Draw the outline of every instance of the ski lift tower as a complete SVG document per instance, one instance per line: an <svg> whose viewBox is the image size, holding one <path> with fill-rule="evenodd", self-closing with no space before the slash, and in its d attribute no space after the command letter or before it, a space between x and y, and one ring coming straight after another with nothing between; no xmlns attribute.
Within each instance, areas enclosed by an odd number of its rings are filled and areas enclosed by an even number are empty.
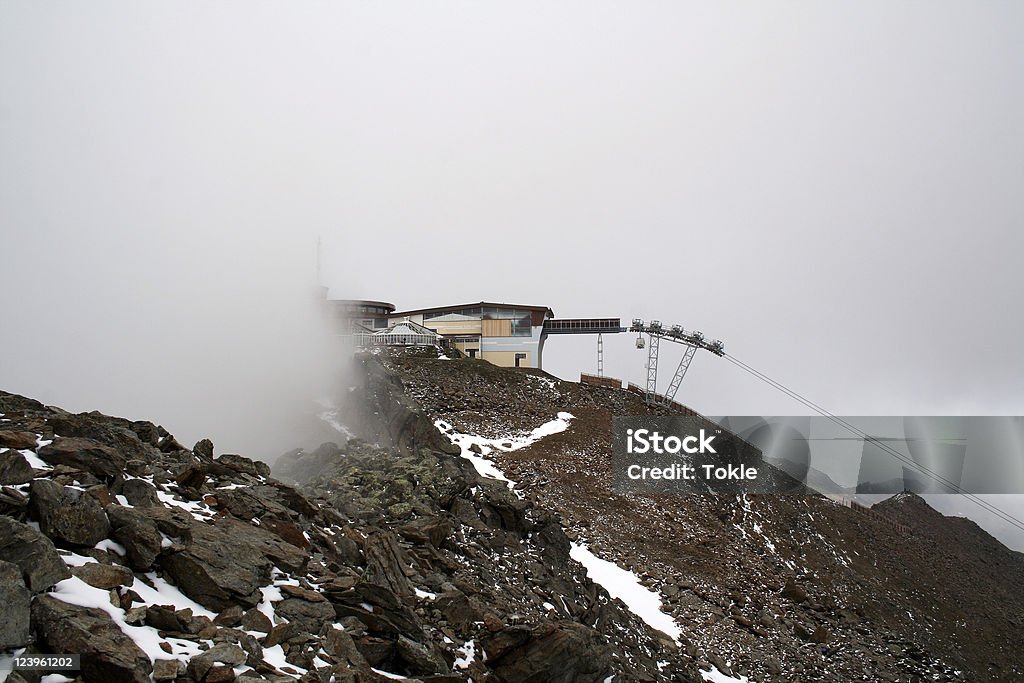
<svg viewBox="0 0 1024 683"><path fill-rule="evenodd" d="M666 330L660 321L653 320L646 324L640 319L634 319L628 331L637 333L636 347L642 350L645 346L643 335L647 334L647 381L645 400L650 406L659 403L667 406L672 403L684 377L697 350L704 349L720 357L724 355L724 343L719 340L709 340L699 331L686 331L681 325L672 325ZM656 390L660 344L661 339L684 345L683 355L670 382L666 395L659 397Z"/></svg>

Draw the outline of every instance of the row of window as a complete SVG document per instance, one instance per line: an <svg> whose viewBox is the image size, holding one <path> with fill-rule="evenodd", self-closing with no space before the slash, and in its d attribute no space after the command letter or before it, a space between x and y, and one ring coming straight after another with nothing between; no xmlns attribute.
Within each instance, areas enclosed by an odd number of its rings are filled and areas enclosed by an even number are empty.
<svg viewBox="0 0 1024 683"><path fill-rule="evenodd" d="M531 312L527 310L506 308L488 307L472 307L463 309L442 311L435 311L424 313L423 319L426 320L452 315L481 318L486 319L514 319L525 318L529 320L531 316Z"/></svg>

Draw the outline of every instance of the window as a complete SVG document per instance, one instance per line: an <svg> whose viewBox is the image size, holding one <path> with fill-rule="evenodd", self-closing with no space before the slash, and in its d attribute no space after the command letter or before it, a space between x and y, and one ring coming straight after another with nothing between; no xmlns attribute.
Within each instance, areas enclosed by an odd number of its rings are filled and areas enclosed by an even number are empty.
<svg viewBox="0 0 1024 683"><path fill-rule="evenodd" d="M523 317L514 319L512 323L512 336L527 337L531 336L532 329L531 328L531 319L529 315Z"/></svg>

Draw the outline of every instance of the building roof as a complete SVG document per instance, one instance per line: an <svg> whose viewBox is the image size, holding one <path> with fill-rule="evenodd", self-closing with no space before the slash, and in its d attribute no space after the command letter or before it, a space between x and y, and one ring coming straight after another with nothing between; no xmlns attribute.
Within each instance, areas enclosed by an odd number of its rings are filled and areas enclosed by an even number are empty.
<svg viewBox="0 0 1024 683"><path fill-rule="evenodd" d="M401 311L395 311L390 314L392 316L405 316L414 315L431 312L441 312L459 310L467 308L483 307L526 310L543 312L552 316L554 315L551 308L544 306L528 305L488 302L475 302L471 303L424 308Z"/></svg>
<svg viewBox="0 0 1024 683"><path fill-rule="evenodd" d="M436 338L440 336L435 331L413 322L409 321L402 321L391 325L387 328L373 333L377 336L394 335L420 335L432 338Z"/></svg>
<svg viewBox="0 0 1024 683"><path fill-rule="evenodd" d="M331 299L327 302L334 306L352 307L365 306L371 306L384 308L394 312L395 305L388 302L369 300L347 299Z"/></svg>

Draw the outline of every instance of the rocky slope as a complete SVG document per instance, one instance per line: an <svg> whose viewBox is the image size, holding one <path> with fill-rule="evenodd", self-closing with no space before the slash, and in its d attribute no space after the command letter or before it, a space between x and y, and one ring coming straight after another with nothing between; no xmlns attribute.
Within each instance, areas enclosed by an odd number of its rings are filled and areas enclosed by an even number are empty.
<svg viewBox="0 0 1024 683"><path fill-rule="evenodd" d="M0 652L82 654L81 681L427 681L524 681L701 680L695 667L671 661L677 647L589 580L583 568L569 558L570 546L556 515L536 508L500 483L484 478L407 400L382 394L388 419L376 423L389 444L383 448L356 440L282 458L280 475L305 482L303 491L270 477L268 465L236 455L216 454L207 439L187 449L158 425L95 414L73 415L19 396L0 393L0 595L8 605L0 633ZM17 671L8 680L39 680L39 672Z"/></svg>
<svg viewBox="0 0 1024 683"><path fill-rule="evenodd" d="M0 628L0 653L81 653L83 681L534 681L912 681L1012 681L1024 675L1019 629L1024 620L1024 561L967 521L944 518L913 496L897 497L867 516L818 497L623 497L609 489L610 415L641 414L649 409L626 392L562 382L536 371L497 368L481 361L442 359L435 350L363 355L345 402L322 417L339 429L338 442L282 455L273 468L238 455L217 454L207 439L187 449L159 425L91 413L75 415L0 391L0 597L7 607ZM39 672L17 671L8 680L38 681Z"/></svg>
<svg viewBox="0 0 1024 683"><path fill-rule="evenodd" d="M1024 647L1020 632L1024 611L1024 561L970 521L941 516L916 496L902 495L877 506L874 514L863 514L819 496L620 496L610 489L611 416L659 412L627 392L560 381L534 370L505 370L477 361L445 362L428 353L409 353L380 359L431 419L453 425L453 431L500 439L522 434L564 410L576 416L569 429L516 450L493 449L487 458L537 506L558 512L570 538L626 568L635 569L662 597L682 630L680 659L765 681L890 681L931 680L1024 681Z"/></svg>

